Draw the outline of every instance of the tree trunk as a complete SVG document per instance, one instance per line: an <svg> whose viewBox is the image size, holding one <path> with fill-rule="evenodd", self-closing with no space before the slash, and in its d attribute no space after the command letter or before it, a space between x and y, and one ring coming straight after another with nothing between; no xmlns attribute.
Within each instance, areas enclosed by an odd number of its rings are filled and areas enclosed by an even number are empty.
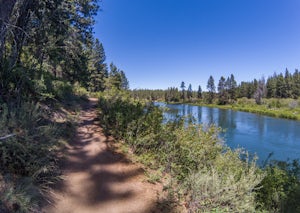
<svg viewBox="0 0 300 213"><path fill-rule="evenodd" d="M11 14L16 3L16 0L0 0L0 69L2 69L3 55L5 48L5 44L7 32L7 30L9 26L9 22L11 15Z"/></svg>
<svg viewBox="0 0 300 213"><path fill-rule="evenodd" d="M27 26L30 19L30 16L34 6L34 0L24 0L20 5L18 9L18 12L19 16L17 17L15 25L13 29L13 35L15 44L14 45L12 49L12 51L10 59L10 68L12 68L19 60L21 53L22 47L23 47L26 35Z"/></svg>

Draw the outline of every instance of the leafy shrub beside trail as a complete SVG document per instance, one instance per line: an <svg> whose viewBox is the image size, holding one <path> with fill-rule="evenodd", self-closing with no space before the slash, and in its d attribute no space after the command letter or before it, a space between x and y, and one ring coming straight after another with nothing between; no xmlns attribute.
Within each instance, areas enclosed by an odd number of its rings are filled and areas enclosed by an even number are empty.
<svg viewBox="0 0 300 213"><path fill-rule="evenodd" d="M104 94L99 100L100 117L101 123L113 135L118 138L125 140L136 154L141 156L145 156L151 160L155 159L156 168L163 167L165 172L171 175L173 185L169 186L172 188L177 187L177 196L184 198L188 203L189 210L192 212L208 212L219 210L222 212L253 212L257 206L255 201L257 188L258 184L264 179L264 173L256 165L254 161L241 160L240 155L242 154L240 150L233 151L225 147L219 136L219 128L212 126L208 127L191 123L187 124L182 117L164 125L162 112L159 108L155 107L150 103L143 103L131 100L126 94L121 92L113 94Z"/></svg>

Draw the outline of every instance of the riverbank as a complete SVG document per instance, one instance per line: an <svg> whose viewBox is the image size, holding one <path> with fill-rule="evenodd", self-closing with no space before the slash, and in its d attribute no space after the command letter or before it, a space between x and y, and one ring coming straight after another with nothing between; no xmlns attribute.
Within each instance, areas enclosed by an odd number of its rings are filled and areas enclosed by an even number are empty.
<svg viewBox="0 0 300 213"><path fill-rule="evenodd" d="M263 104L259 105L256 104L254 99L240 98L234 104L220 105L215 103L211 104L207 104L201 101L194 101L196 102L190 101L179 102L167 103L170 104L187 104L195 106L202 106L215 108L235 110L236 111L240 111L264 115L277 118L281 118L293 120L300 120L300 113L299 100L291 99L264 99Z"/></svg>

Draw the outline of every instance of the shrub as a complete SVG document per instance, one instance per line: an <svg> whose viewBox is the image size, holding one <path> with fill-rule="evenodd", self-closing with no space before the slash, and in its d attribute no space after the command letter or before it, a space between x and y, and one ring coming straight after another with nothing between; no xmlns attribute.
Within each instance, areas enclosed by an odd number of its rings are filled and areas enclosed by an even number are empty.
<svg viewBox="0 0 300 213"><path fill-rule="evenodd" d="M298 161L295 160L291 163L283 162L274 162L268 165L265 169L266 175L262 181L259 185L260 188L257 192L257 201L261 209L266 209L271 212L300 212L300 196L300 183L299 179L300 175L300 167Z"/></svg>
<svg viewBox="0 0 300 213"><path fill-rule="evenodd" d="M51 90L50 90L51 92L54 96L56 98L59 100L70 100L70 98L73 94L73 91L72 86L69 82L65 82L60 80L54 80L53 82L52 80Z"/></svg>
<svg viewBox="0 0 300 213"><path fill-rule="evenodd" d="M218 210L232 212L252 212L256 209L255 196L255 191L256 187L261 181L264 175L256 166L255 161L250 162L245 158L241 160L241 151L231 151L225 147L222 140L219 136L220 129L215 126L196 125L191 122L187 123L185 118L178 118L163 124L163 117L162 110L150 104L133 101L125 95L115 94L111 93L109 94L103 94L99 101L100 115L101 122L114 135L128 143L136 154L140 155L143 162L153 167L155 159L156 168L162 167L164 171L169 173L172 179L170 189L177 188L178 196L189 196L189 211L211 211ZM181 185L185 186L183 188L177 187Z"/></svg>
<svg viewBox="0 0 300 213"><path fill-rule="evenodd" d="M298 107L298 101L294 100L289 103L289 107L290 109L294 109Z"/></svg>
<svg viewBox="0 0 300 213"><path fill-rule="evenodd" d="M59 146L58 139L60 132L59 128L54 123L49 120L49 112L42 110L38 104L32 103L23 103L20 107L8 108L7 105L1 105L0 124L0 137L11 134L13 136L0 140L0 186L0 190L1 200L6 201L1 205L7 204L9 209L15 206L19 212L27 212L36 206L36 198L41 196L33 196L32 191L33 189L38 192L34 194L44 195L44 192L48 191L50 185L58 181L60 177L60 171L58 165L58 160L55 153ZM11 178L5 178L1 180L1 176ZM23 208L28 210L22 211Z"/></svg>

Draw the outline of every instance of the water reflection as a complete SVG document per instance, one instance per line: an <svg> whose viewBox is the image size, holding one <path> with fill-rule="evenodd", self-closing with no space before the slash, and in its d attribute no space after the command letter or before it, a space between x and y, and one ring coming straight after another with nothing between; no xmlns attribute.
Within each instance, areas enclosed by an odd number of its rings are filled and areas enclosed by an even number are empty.
<svg viewBox="0 0 300 213"><path fill-rule="evenodd" d="M197 110L197 115L198 121L197 119L198 123L201 123L202 119L202 111L201 107L198 107Z"/></svg>
<svg viewBox="0 0 300 213"><path fill-rule="evenodd" d="M202 107L180 104L176 105L164 105L171 110L165 113L165 119L174 119L178 113L181 116L186 116L190 115L194 116L196 122L207 124L216 124L227 131L222 135L225 139L228 146L232 148L243 147L251 153L256 153L260 160L258 161L263 162L268 157L270 153L274 153L271 158L278 160L296 159L300 158L300 122L291 120L279 119L248 113L229 110L223 110L215 108Z"/></svg>

